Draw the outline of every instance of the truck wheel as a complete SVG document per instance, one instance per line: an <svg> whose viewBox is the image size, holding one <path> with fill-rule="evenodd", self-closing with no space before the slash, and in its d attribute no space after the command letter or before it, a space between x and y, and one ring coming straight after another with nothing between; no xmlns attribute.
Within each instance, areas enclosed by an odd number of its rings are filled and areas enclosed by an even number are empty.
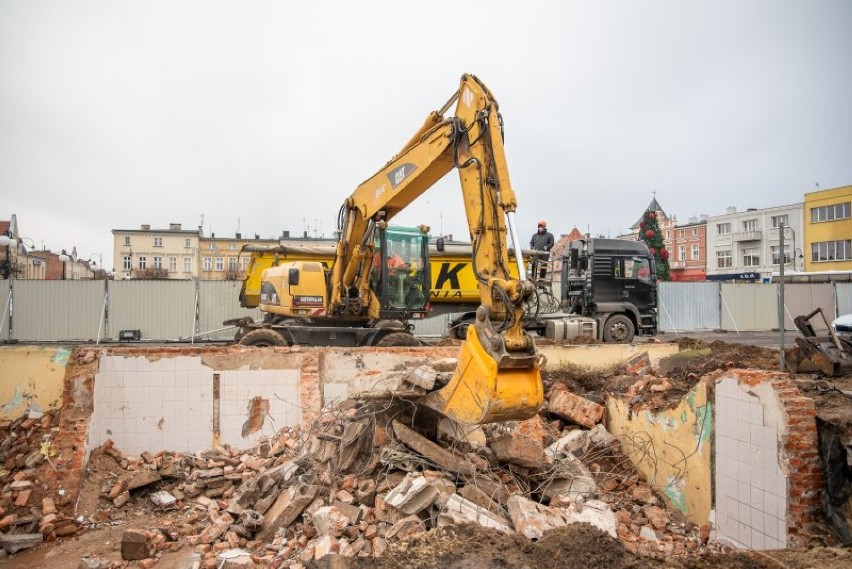
<svg viewBox="0 0 852 569"><path fill-rule="evenodd" d="M606 322L603 333L604 341L610 343L629 343L633 340L635 332L634 326L630 318L622 314L617 314L610 317Z"/></svg>
<svg viewBox="0 0 852 569"><path fill-rule="evenodd" d="M420 341L410 333L404 332L391 332L380 339L375 345L379 347L402 347L420 346Z"/></svg>
<svg viewBox="0 0 852 569"><path fill-rule="evenodd" d="M289 344L282 335L273 329L259 328L250 331L241 338L239 342L242 345L259 347L278 346L286 346Z"/></svg>

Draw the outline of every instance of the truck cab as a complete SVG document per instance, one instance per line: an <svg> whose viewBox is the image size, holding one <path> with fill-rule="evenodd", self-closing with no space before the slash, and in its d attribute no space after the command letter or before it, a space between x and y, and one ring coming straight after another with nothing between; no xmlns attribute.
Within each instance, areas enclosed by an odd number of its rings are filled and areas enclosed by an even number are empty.
<svg viewBox="0 0 852 569"><path fill-rule="evenodd" d="M657 334L657 282L654 258L644 243L617 239L590 238L577 240L570 243L562 267L561 301L567 312L597 319L600 339L609 342L630 342L636 334Z"/></svg>

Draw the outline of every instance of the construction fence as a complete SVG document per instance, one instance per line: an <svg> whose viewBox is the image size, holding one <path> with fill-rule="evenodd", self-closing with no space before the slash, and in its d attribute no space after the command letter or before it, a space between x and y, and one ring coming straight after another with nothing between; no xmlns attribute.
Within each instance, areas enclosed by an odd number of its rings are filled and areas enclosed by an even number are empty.
<svg viewBox="0 0 852 569"><path fill-rule="evenodd" d="M0 280L0 341L97 341L118 340L121 330L139 330L142 339L160 341L199 341L232 339L236 330L222 326L225 320L249 316L256 320L261 318L260 310L240 308L238 298L241 283L237 281L64 281ZM779 329L778 299L781 292L779 284L736 284L702 282L698 283L661 283L659 290L659 327L661 331L675 333L716 330L733 331L766 331ZM821 307L830 321L839 315L852 313L852 283L786 284L784 288L785 306L784 315L785 329L794 330L793 318ZM453 313L415 322L415 332L422 336L446 335ZM815 328L824 329L822 322L814 319Z"/></svg>

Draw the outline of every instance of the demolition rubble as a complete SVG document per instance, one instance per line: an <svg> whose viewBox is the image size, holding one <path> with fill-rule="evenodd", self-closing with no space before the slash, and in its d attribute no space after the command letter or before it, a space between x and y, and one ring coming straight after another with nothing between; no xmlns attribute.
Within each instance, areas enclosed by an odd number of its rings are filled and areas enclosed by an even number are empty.
<svg viewBox="0 0 852 569"><path fill-rule="evenodd" d="M601 424L604 406L569 391L562 382L553 383L547 391L548 403L542 413L526 421L465 429L416 405L417 395L448 378L456 360L443 360L387 373L382 390L352 398L324 412L310 428L283 428L275 438L245 452L225 447L194 455L165 452L127 456L109 442L95 450L89 459L87 479L97 484L99 505L92 517L75 519L59 513L52 497L39 497L34 490L34 467L50 457L39 445L40 433L51 426L51 414L10 423L4 445L8 481L2 497L4 535L2 545L8 553L104 524L121 523L128 508L147 508L159 513L157 526L126 529L120 544L122 558L150 565L163 553L191 546L198 567L300 566L333 554L348 558L380 557L390 546L430 529L471 523L506 534L517 533L535 541L549 531L584 522L619 540L630 553L684 554L700 550L707 541L708 532L677 517L632 466L617 440Z"/></svg>

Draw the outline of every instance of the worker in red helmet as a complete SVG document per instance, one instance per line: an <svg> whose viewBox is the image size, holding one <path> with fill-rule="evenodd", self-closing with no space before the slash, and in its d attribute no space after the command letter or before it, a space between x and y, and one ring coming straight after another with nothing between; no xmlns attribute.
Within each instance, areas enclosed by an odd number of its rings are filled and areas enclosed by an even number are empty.
<svg viewBox="0 0 852 569"><path fill-rule="evenodd" d="M533 251L550 252L555 243L554 237L551 233L547 231L547 222L543 220L538 221L537 231L533 235L530 242L530 246ZM547 255L541 255L533 257L531 273L533 278L538 278L543 279L546 274L546 267Z"/></svg>

